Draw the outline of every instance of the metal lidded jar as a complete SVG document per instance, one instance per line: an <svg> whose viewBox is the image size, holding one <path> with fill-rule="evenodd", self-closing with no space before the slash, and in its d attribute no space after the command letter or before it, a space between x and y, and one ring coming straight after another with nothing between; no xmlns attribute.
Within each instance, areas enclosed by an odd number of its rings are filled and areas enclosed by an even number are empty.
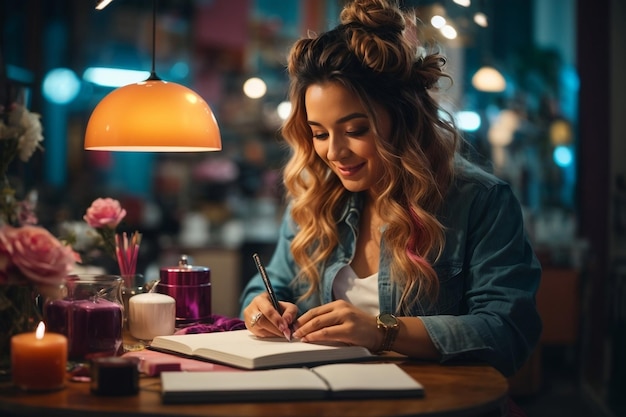
<svg viewBox="0 0 626 417"><path fill-rule="evenodd" d="M164 267L160 269L160 280L156 285L156 292L168 295L174 298L176 302L176 326L181 325L202 322L210 318L211 314L211 277L210 268L203 266L193 266L188 263L188 256L183 254L180 258L178 265L171 267Z"/></svg>

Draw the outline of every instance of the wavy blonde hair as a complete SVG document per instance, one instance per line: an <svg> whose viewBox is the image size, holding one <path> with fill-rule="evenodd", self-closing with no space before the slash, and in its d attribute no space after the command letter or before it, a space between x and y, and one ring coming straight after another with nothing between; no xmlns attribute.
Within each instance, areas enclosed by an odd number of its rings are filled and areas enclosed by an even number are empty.
<svg viewBox="0 0 626 417"><path fill-rule="evenodd" d="M355 94L362 103L375 130L379 131L374 109L378 104L388 112L392 125L390 137L377 136L376 145L385 173L376 185L374 208L387 226L383 236L391 258L391 279L403 287L400 308L403 312L414 302L435 299L438 292L438 278L431 264L441 253L444 243L443 227L435 215L453 178L453 160L460 139L454 125L440 117L440 107L428 91L436 89L441 77L451 78L442 71L446 60L439 54L417 53L422 50L415 37L414 17L404 13L395 2L383 0L357 0L347 4L341 12L341 25L318 36L298 40L290 51L287 69L290 77L290 98L293 110L282 129L282 135L292 151L290 158L284 169L284 182L291 205L291 214L298 228L291 245L292 254L300 269L298 278L308 282L309 288L303 298L319 293L320 269L338 243L337 221L349 195L339 179L314 151L304 100L306 90L310 85L328 82L337 83Z"/></svg>

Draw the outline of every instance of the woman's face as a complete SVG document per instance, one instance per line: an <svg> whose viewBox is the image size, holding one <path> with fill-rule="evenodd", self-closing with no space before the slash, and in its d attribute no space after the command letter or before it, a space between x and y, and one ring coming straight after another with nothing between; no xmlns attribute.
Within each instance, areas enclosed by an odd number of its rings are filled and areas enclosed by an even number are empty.
<svg viewBox="0 0 626 417"><path fill-rule="evenodd" d="M334 83L312 84L305 92L305 104L308 122L312 132L312 139L314 148L319 157L327 163L332 170L339 178L346 189L355 192L371 190L373 184L380 180L383 174L382 164L375 145L375 136L373 122L368 118L365 109L357 97L341 85ZM388 114L381 109L377 109L378 121L381 136L385 139L390 133L390 123Z"/></svg>

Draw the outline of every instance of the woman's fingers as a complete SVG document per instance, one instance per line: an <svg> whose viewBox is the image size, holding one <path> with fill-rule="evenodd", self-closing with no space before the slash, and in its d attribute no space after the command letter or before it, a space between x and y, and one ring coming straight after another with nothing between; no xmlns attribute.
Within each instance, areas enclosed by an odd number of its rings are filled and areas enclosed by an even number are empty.
<svg viewBox="0 0 626 417"><path fill-rule="evenodd" d="M274 308L267 294L261 294L255 297L248 307L244 308L244 315L247 328L254 334L259 337L284 336L290 339L292 334L288 327L290 323L297 313L297 307L293 304L285 302L281 302L281 306L284 310L284 317Z"/></svg>
<svg viewBox="0 0 626 417"><path fill-rule="evenodd" d="M358 309L352 305L344 301L336 301L310 310L299 318L296 324L298 329L294 334L294 336L301 339L306 342L323 342L332 341L355 345L369 346L375 338L377 330L374 317Z"/></svg>

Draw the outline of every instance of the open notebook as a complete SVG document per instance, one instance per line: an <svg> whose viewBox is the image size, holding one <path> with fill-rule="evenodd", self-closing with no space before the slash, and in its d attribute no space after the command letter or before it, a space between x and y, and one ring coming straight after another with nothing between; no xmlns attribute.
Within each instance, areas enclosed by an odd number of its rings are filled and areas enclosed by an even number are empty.
<svg viewBox="0 0 626 417"><path fill-rule="evenodd" d="M287 368L241 372L165 372L161 374L162 399L164 403L224 402L239 401L278 401L307 400L333 398L339 399L374 398L417 398L424 395L424 387L394 363L343 363L325 365L309 368Z"/></svg>
<svg viewBox="0 0 626 417"><path fill-rule="evenodd" d="M360 361L379 357L363 347L338 344L322 344L306 343L295 340L290 342L283 338L258 338L247 330L235 330L235 331L195 334L160 336L153 339L150 349L206 360L246 369L262 369L337 362Z"/></svg>

